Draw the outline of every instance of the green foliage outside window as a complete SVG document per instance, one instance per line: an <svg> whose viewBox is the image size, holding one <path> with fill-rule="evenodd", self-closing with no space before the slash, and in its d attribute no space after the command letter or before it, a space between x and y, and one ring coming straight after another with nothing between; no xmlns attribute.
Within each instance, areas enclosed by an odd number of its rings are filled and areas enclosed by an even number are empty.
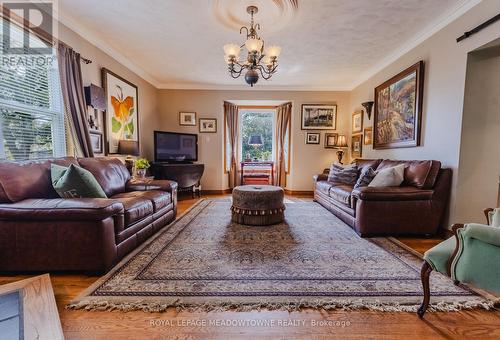
<svg viewBox="0 0 500 340"><path fill-rule="evenodd" d="M273 156L272 154L273 140L273 112L244 112L241 116L241 133L242 147L242 158L246 160L248 153L252 160L256 158L261 161L266 160L272 160ZM263 145L256 147L249 145L248 142L251 135L261 135L262 137Z"/></svg>

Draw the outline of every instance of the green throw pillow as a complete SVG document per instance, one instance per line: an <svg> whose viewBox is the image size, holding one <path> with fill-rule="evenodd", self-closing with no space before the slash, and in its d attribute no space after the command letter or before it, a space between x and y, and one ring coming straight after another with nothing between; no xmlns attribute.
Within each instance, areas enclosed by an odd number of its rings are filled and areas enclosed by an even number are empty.
<svg viewBox="0 0 500 340"><path fill-rule="evenodd" d="M107 198L107 197L100 185L91 172L78 166L72 164L68 167L60 166L56 164L51 164L51 176L53 187L60 197L65 198Z"/></svg>

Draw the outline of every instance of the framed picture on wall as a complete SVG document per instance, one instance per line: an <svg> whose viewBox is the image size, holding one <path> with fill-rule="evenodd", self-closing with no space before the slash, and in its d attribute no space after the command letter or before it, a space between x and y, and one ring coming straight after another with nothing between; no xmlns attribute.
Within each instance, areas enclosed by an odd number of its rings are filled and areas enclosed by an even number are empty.
<svg viewBox="0 0 500 340"><path fill-rule="evenodd" d="M325 133L325 137L324 146L326 148L335 148L335 144L337 140L338 136L338 134L336 133Z"/></svg>
<svg viewBox="0 0 500 340"><path fill-rule="evenodd" d="M359 111L361 112L357 112L353 113L352 118L352 133L358 133L363 132L363 111Z"/></svg>
<svg viewBox="0 0 500 340"><path fill-rule="evenodd" d="M91 144L94 154L99 154L103 153L103 137L102 133L93 131L91 131L89 132L90 136Z"/></svg>
<svg viewBox="0 0 500 340"><path fill-rule="evenodd" d="M130 140L139 142L139 128L138 105L138 90L137 86L109 70L102 67L102 78L103 86L106 96L107 106L105 123L107 128L105 129L107 141L106 145L107 153L114 154L118 152L118 140Z"/></svg>
<svg viewBox="0 0 500 340"><path fill-rule="evenodd" d="M337 110L337 105L317 104L302 104L302 114L301 118L302 122L301 129L304 130L336 130Z"/></svg>
<svg viewBox="0 0 500 340"><path fill-rule="evenodd" d="M374 127L373 143L374 149L379 149L409 147L414 147L420 145L421 118L422 108L424 68L424 62L420 61L375 88L374 121Z"/></svg>
<svg viewBox="0 0 500 340"><path fill-rule="evenodd" d="M200 118L199 121L199 132L202 133L216 133L217 131L217 119L213 118Z"/></svg>
<svg viewBox="0 0 500 340"><path fill-rule="evenodd" d="M371 145L373 142L373 134L372 127L369 127L364 129L363 140L363 144L366 145Z"/></svg>
<svg viewBox="0 0 500 340"><path fill-rule="evenodd" d="M357 158L361 158L362 156L362 137L364 137L360 134L356 135L353 135L351 138L351 158L355 159Z"/></svg>
<svg viewBox="0 0 500 340"><path fill-rule="evenodd" d="M305 142L307 144L320 144L320 133L306 133L306 137Z"/></svg>
<svg viewBox="0 0 500 340"><path fill-rule="evenodd" d="M179 125L184 126L196 126L196 112L179 112Z"/></svg>

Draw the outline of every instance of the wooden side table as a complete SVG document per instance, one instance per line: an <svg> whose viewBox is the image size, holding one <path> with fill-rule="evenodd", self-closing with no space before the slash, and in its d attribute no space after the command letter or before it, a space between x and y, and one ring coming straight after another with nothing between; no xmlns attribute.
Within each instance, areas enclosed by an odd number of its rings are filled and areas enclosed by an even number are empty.
<svg viewBox="0 0 500 340"><path fill-rule="evenodd" d="M247 184L247 178L251 182L254 180L252 184L269 184L274 185L274 161L242 161L240 162L241 180L241 185ZM254 168L258 170L253 173L248 168ZM248 173L245 175L245 167ZM268 183L264 183L265 180Z"/></svg>

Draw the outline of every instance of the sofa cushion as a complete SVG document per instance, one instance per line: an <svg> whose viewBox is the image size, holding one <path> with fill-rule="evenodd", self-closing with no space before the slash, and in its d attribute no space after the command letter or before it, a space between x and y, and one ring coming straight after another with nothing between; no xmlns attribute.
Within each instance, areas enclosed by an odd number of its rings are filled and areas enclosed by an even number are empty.
<svg viewBox="0 0 500 340"><path fill-rule="evenodd" d="M320 181L316 183L316 190L317 190L326 195L329 196L329 191L333 184L329 182L325 181Z"/></svg>
<svg viewBox="0 0 500 340"><path fill-rule="evenodd" d="M404 183L406 185L411 185L421 189L431 189L434 187L441 165L440 161L430 160L411 160L407 161L389 160L383 160L378 167L377 170L392 167L401 164L405 164Z"/></svg>
<svg viewBox="0 0 500 340"><path fill-rule="evenodd" d="M91 172L99 183L107 196L110 197L119 193L125 192L125 187L127 182L130 178L130 174L124 164L118 158L99 157L95 158L79 158L78 163L85 169Z"/></svg>
<svg viewBox="0 0 500 340"><path fill-rule="evenodd" d="M378 170L376 175L373 179L368 186L371 187L395 187L399 186L403 183L404 179L404 174L405 168L404 164L400 164L393 167Z"/></svg>
<svg viewBox="0 0 500 340"><path fill-rule="evenodd" d="M337 185L333 185L330 189L329 192L329 196L338 202L339 202L347 206L350 206L351 200L351 193L353 189L353 187L349 185L341 184Z"/></svg>
<svg viewBox="0 0 500 340"><path fill-rule="evenodd" d="M121 197L113 196L112 199L119 201L123 204L124 208L124 217L125 229L137 222L148 216L153 214L153 203L149 199L138 197Z"/></svg>
<svg viewBox="0 0 500 340"><path fill-rule="evenodd" d="M154 190L148 191L136 191L121 193L113 196L113 198L140 198L149 200L153 205L154 212L157 212L172 202L171 194L167 192L160 191Z"/></svg>
<svg viewBox="0 0 500 340"><path fill-rule="evenodd" d="M39 160L16 162L0 162L0 203L8 203L17 202L25 199L34 198L60 198L54 189L51 180L50 168L52 163L67 167L71 164L79 165L74 157L67 157L65 158L59 158L44 160Z"/></svg>
<svg viewBox="0 0 500 340"><path fill-rule="evenodd" d="M51 164L51 177L54 188L61 198L107 198L107 197L101 187L92 174L87 170L73 164L68 167L60 166L56 164Z"/></svg>
<svg viewBox="0 0 500 340"><path fill-rule="evenodd" d="M336 183L345 184L353 186L356 182L358 177L358 170L357 165L353 164L344 167L336 164L332 164L330 168L328 179L329 182Z"/></svg>
<svg viewBox="0 0 500 340"><path fill-rule="evenodd" d="M430 200L433 198L434 191L432 190L419 189L412 186L403 186L401 187L364 187L353 189L351 195L355 198L367 201L407 201Z"/></svg>

